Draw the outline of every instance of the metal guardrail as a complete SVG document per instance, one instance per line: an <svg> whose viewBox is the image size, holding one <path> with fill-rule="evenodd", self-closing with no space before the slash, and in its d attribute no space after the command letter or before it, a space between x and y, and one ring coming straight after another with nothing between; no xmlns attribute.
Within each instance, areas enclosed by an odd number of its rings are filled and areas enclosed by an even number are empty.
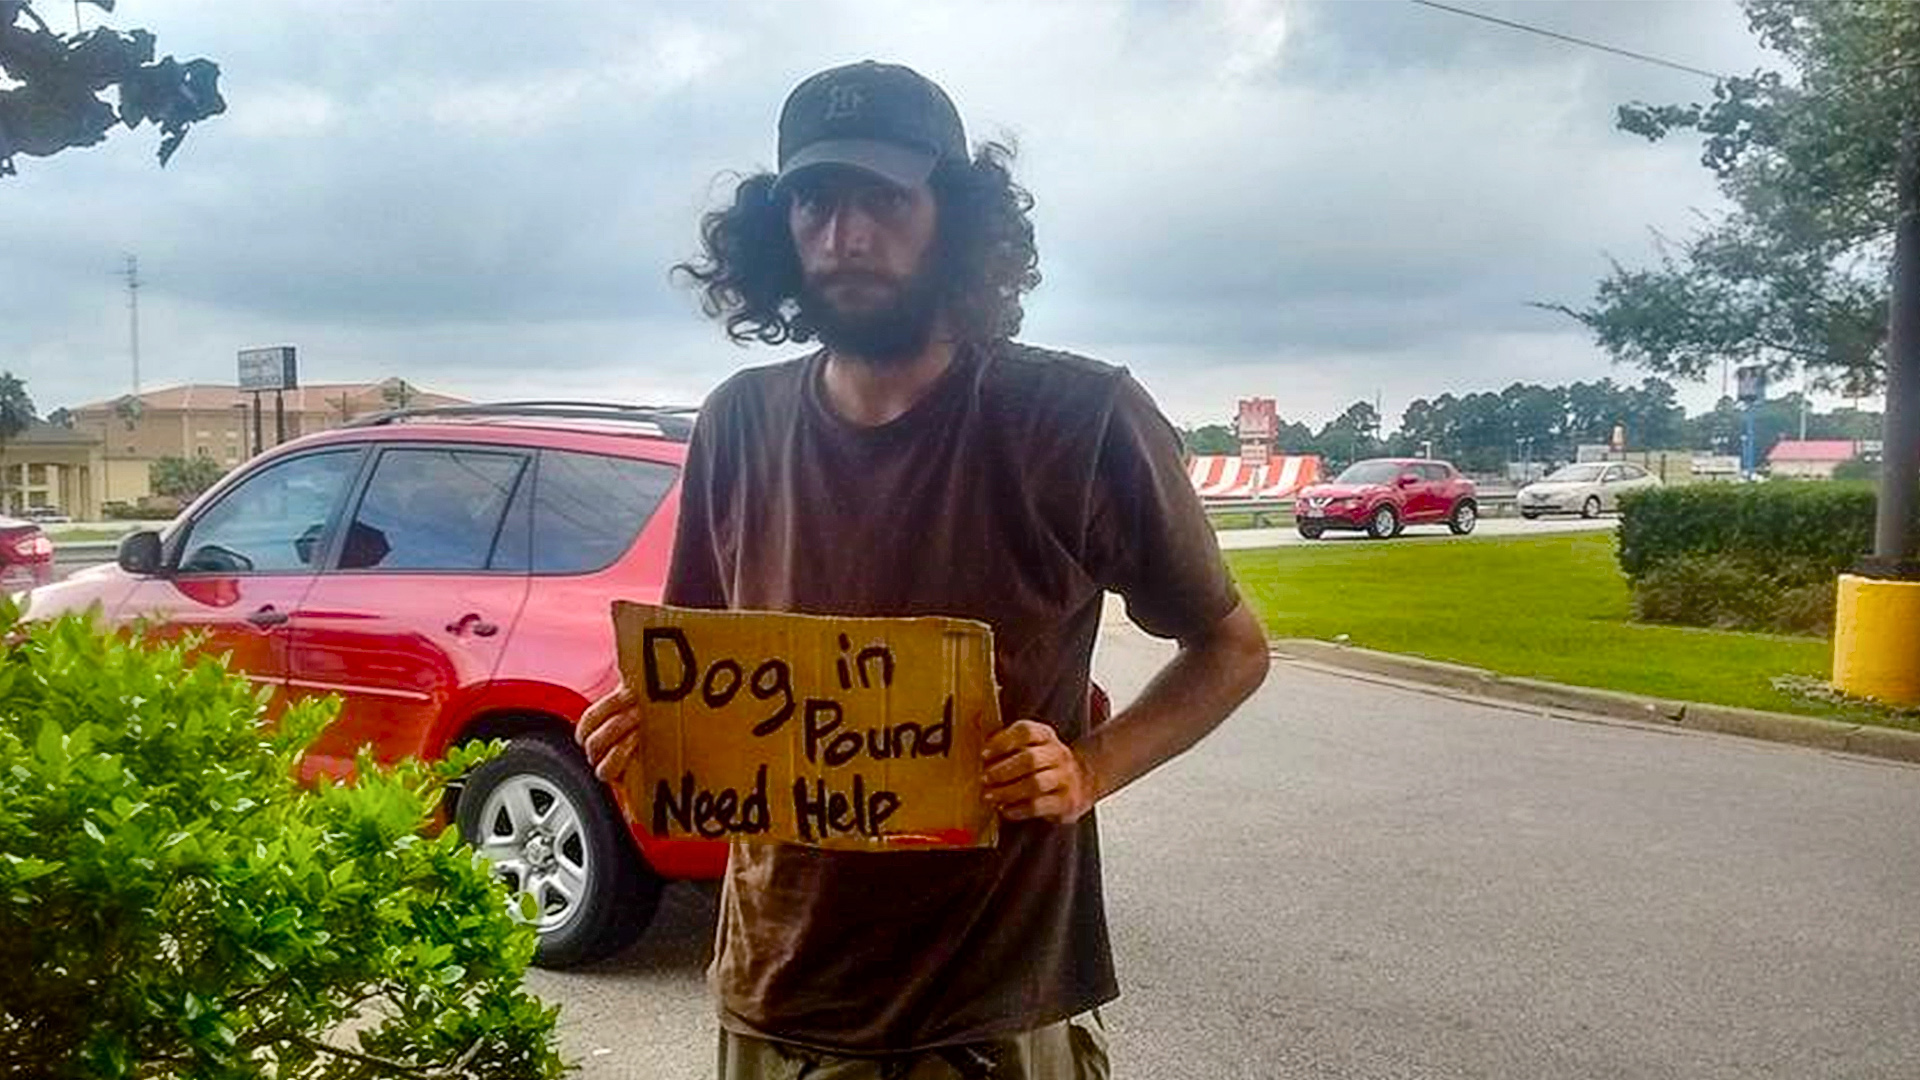
<svg viewBox="0 0 1920 1080"><path fill-rule="evenodd" d="M118 540L106 541L61 542L56 539L54 543L53 557L55 565L75 567L114 562L117 556L119 544Z"/></svg>

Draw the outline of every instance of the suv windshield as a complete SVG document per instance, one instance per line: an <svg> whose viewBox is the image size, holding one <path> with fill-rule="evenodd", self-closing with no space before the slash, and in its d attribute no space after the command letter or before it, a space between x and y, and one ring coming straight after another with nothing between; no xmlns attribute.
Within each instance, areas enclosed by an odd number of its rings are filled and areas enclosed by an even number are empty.
<svg viewBox="0 0 1920 1080"><path fill-rule="evenodd" d="M1392 485L1404 469L1399 463L1388 461L1363 461L1350 466L1336 477L1335 483L1353 485L1366 485L1371 484Z"/></svg>
<svg viewBox="0 0 1920 1080"><path fill-rule="evenodd" d="M1601 478L1604 466L1591 464L1580 464L1566 467L1549 475L1546 480L1550 482L1595 482Z"/></svg>

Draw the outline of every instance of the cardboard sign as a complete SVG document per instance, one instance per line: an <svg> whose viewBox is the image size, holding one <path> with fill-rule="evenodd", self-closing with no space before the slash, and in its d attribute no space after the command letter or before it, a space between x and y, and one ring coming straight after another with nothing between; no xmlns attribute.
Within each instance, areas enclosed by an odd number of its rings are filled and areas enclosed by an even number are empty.
<svg viewBox="0 0 1920 1080"><path fill-rule="evenodd" d="M1001 727L990 630L982 623L942 618L881 619L682 609L617 602L613 612L622 676L641 698L640 746L622 784L627 812L655 837L781 841L821 847L866 850L991 846L997 842L997 813L983 800L981 752L987 737Z"/></svg>

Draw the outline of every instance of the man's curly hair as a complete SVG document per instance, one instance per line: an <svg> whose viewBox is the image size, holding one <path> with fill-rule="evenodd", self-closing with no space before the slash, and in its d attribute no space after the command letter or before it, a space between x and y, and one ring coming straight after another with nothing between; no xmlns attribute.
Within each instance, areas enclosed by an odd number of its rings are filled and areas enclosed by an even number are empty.
<svg viewBox="0 0 1920 1080"><path fill-rule="evenodd" d="M939 212L934 257L942 307L951 330L960 341L979 343L1009 338L1018 332L1024 315L1021 297L1040 283L1029 193L1013 180L1010 165L1016 153L1004 144L982 143L972 161L943 161L929 178ZM803 275L789 229L786 205L774 197L775 175L762 173L743 178L735 189L732 205L704 214L700 227L704 253L674 267L672 272L698 289L706 316L722 321L729 338L740 345L753 341L774 345L812 341L816 333L798 309Z"/></svg>

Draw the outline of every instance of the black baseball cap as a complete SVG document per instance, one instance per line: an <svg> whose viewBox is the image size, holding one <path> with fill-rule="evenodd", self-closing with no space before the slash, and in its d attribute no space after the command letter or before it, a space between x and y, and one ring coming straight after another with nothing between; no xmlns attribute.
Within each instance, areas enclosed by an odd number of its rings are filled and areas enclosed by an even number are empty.
<svg viewBox="0 0 1920 1080"><path fill-rule="evenodd" d="M806 169L831 165L855 168L908 188L927 179L940 160L967 160L966 142L962 121L952 101L938 85L908 67L868 60L823 71L806 79L791 92L782 109L778 127L778 187Z"/></svg>

